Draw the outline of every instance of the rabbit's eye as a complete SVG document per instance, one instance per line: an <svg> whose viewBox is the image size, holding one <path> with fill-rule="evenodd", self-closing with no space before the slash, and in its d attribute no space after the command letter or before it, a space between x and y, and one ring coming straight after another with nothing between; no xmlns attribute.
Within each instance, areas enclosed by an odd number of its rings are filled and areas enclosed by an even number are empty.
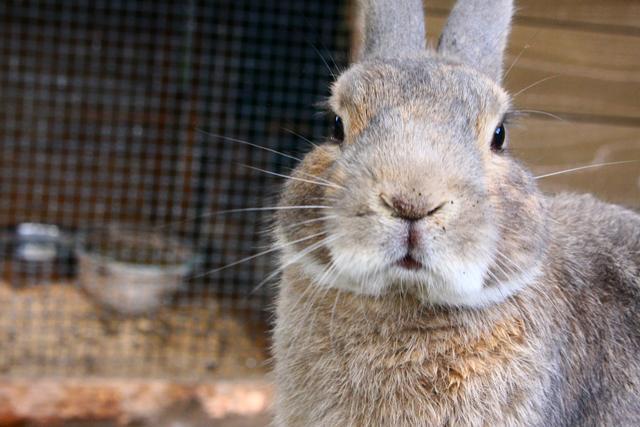
<svg viewBox="0 0 640 427"><path fill-rule="evenodd" d="M504 124L500 124L495 130L491 144L491 149L494 151L501 151L504 147L505 140L506 136L506 132Z"/></svg>
<svg viewBox="0 0 640 427"><path fill-rule="evenodd" d="M339 116L336 116L334 121L334 125L332 135L332 140L337 143L339 143L343 142L344 138L344 126L342 120Z"/></svg>

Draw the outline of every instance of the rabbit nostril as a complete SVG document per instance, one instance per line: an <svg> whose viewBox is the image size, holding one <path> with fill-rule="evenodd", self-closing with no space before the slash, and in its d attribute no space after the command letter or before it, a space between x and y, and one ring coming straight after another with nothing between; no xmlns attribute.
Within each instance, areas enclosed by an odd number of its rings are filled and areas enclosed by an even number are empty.
<svg viewBox="0 0 640 427"><path fill-rule="evenodd" d="M416 221L428 216L432 215L439 211L446 203L444 202L432 208L433 205L429 204L426 199L420 197L416 198L416 197L407 198L395 196L391 197L384 193L380 193L380 197L384 205L391 210L393 216L405 219L412 221Z"/></svg>
<svg viewBox="0 0 640 427"><path fill-rule="evenodd" d="M427 212L427 216L431 216L440 210L446 203L447 202L443 202Z"/></svg>

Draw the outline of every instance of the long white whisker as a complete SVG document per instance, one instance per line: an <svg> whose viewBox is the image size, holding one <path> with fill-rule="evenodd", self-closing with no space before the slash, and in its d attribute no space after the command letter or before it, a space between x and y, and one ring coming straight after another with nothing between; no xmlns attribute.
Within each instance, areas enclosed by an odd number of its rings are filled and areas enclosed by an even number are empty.
<svg viewBox="0 0 640 427"><path fill-rule="evenodd" d="M323 286L324 280L332 274L333 270L337 268L337 266L333 260L330 263L329 268L325 268L324 272L315 279L311 279L319 286Z"/></svg>
<svg viewBox="0 0 640 427"><path fill-rule="evenodd" d="M288 225L282 229L286 230L308 224L325 220L337 217L337 215L325 215L327 216L322 216L317 218L313 218L308 220L303 221Z"/></svg>
<svg viewBox="0 0 640 427"><path fill-rule="evenodd" d="M338 188L344 189L346 188L336 183L321 177L308 173L300 171L297 172L300 173L306 176L313 178L330 185L340 187Z"/></svg>
<svg viewBox="0 0 640 427"><path fill-rule="evenodd" d="M526 110L517 110L516 113L530 113L543 115L551 117L560 121L566 122L565 121L567 120L555 114L544 111L538 110L532 110L528 109Z"/></svg>
<svg viewBox="0 0 640 427"><path fill-rule="evenodd" d="M330 184L316 181L308 180L303 178L293 177L293 176L270 171L252 166L244 164L242 166L247 168L271 175L279 177L293 180L312 184L329 187L340 188L344 188L334 184Z"/></svg>
<svg viewBox="0 0 640 427"><path fill-rule="evenodd" d="M536 179L540 179L544 178L563 174L582 170L592 168L600 167L605 166L618 165L638 162L639 160L628 160L624 161L621 161L602 163L595 164L578 167L573 168L555 172L541 175L533 177Z"/></svg>
<svg viewBox="0 0 640 427"><path fill-rule="evenodd" d="M308 209L327 209L331 208L330 206L320 205L293 205L291 206L281 206L269 207L247 208L243 208L226 210L214 212L210 214L204 214L207 215L211 215L231 213L245 212L260 211L270 211L285 210Z"/></svg>
<svg viewBox="0 0 640 427"><path fill-rule="evenodd" d="M340 186L340 185L334 182L322 177L312 174L298 170L297 173L300 173L304 175L312 178L325 183L333 185ZM293 168L287 168L292 172L296 169ZM340 187L343 188L345 187Z"/></svg>
<svg viewBox="0 0 640 427"><path fill-rule="evenodd" d="M282 249L289 246L317 237L327 233L323 230L322 232L316 233L287 243L276 247L271 248L241 259L225 265L221 267L210 270L194 277L194 278L198 278L218 272L231 267L262 256Z"/></svg>
<svg viewBox="0 0 640 427"><path fill-rule="evenodd" d="M183 220L173 222L160 225L154 228L156 230L160 230L176 226L185 223L189 221L193 221L197 219L208 218L219 215L229 214L233 213L252 212L271 211L303 209L330 209L330 206L318 205L303 205L299 206L286 206L268 207L246 208L233 209L210 212L190 217Z"/></svg>
<svg viewBox="0 0 640 427"><path fill-rule="evenodd" d="M503 80L507 80L506 79L511 71L517 63L518 62L520 58L524 53L530 46L529 44L525 44L521 50L512 63L506 71L504 75Z"/></svg>
<svg viewBox="0 0 640 427"><path fill-rule="evenodd" d="M300 162L301 160L300 158L278 151L270 148L239 139L217 134L210 133L201 129L197 129L195 130L207 136L222 139L227 141L234 142L245 145L264 150Z"/></svg>
<svg viewBox="0 0 640 427"><path fill-rule="evenodd" d="M322 54L316 47L316 46L311 43L310 43L312 48L313 48L320 58L324 64L334 80L336 79L336 76L326 60Z"/></svg>
<svg viewBox="0 0 640 427"><path fill-rule="evenodd" d="M519 95L528 90L545 82L549 80L554 79L560 76L559 74L555 74L557 75L552 75L539 80L531 84L515 93L512 97L514 99Z"/></svg>
<svg viewBox="0 0 640 427"><path fill-rule="evenodd" d="M525 44L508 69L505 73L503 80L507 80L506 79L510 72L514 67L517 63L523 54L531 45L533 41L539 34L541 30L537 30L529 39Z"/></svg>
<svg viewBox="0 0 640 427"><path fill-rule="evenodd" d="M315 143L308 138L292 130L287 128L283 128L285 131L291 134L300 138L304 141L310 144L316 148L320 147L319 146L319 145Z"/></svg>
<svg viewBox="0 0 640 427"><path fill-rule="evenodd" d="M297 262L305 256L316 250L320 248L324 245L340 237L339 235L335 235L326 238L320 241L310 245L291 259L286 263L280 267L276 269L258 284L250 293L254 293L276 276L282 271L291 265Z"/></svg>
<svg viewBox="0 0 640 427"><path fill-rule="evenodd" d="M341 73L339 72L341 72L340 68L333 57L330 50L320 41L319 40L320 45L326 52L329 58L333 65L335 72Z"/></svg>

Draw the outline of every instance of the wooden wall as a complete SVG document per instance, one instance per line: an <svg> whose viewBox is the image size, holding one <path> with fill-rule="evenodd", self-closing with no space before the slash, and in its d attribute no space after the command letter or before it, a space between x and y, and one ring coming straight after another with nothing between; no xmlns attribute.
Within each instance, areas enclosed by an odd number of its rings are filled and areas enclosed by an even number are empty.
<svg viewBox="0 0 640 427"><path fill-rule="evenodd" d="M505 81L507 89L513 94L534 84L516 97L515 104L518 109L541 111L521 120L509 129L514 154L528 164L537 175L584 165L625 160L640 160L640 0L519 0L506 63L507 69L516 61ZM542 187L549 191L569 190L594 193L606 200L640 208L640 162L591 169L540 180ZM435 43L454 0L425 0L429 38Z"/></svg>

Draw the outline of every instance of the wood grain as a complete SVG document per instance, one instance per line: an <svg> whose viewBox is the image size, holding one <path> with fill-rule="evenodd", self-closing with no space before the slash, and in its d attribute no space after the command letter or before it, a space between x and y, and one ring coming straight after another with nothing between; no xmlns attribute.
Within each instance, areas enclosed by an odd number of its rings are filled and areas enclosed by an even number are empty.
<svg viewBox="0 0 640 427"><path fill-rule="evenodd" d="M518 0L516 20L520 22L536 22L543 25L572 25L576 27L589 28L595 31L602 31L636 33L640 32L640 2L636 0L581 0L577 1L571 0ZM425 0L427 11L433 13L441 13L450 10L455 0Z"/></svg>
<svg viewBox="0 0 640 427"><path fill-rule="evenodd" d="M640 209L640 129L633 127L617 126L586 123L565 122L528 118L509 126L510 149L515 157L523 161L536 175L540 175L582 166L621 161L638 161L629 163L597 167L541 179L539 183L543 189L550 192L569 191L592 193L604 200Z"/></svg>
<svg viewBox="0 0 640 427"><path fill-rule="evenodd" d="M640 56L640 39L634 36L552 28L518 24L513 27L508 56L505 61L507 69L515 60L516 56L522 53L506 78L506 87L514 94L543 79L554 77L523 91L516 99L516 105L521 108L549 111L559 114L589 116L592 120L607 123L622 123L633 126L640 126ZM428 20L428 32L432 41L436 38L444 24L446 18L430 16Z"/></svg>

